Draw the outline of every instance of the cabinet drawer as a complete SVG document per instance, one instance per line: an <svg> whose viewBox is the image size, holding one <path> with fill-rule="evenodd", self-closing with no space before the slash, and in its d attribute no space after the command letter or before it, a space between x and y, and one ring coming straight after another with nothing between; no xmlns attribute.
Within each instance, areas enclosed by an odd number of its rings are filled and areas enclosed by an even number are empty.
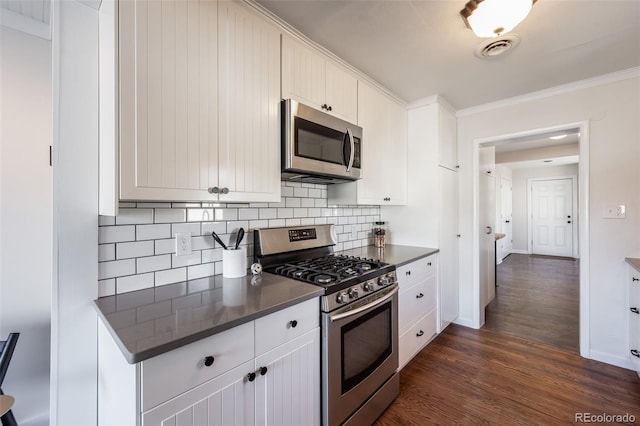
<svg viewBox="0 0 640 426"><path fill-rule="evenodd" d="M423 258L397 268L396 273L400 287L409 287L419 282L428 277L436 275L437 269L437 256L436 254Z"/></svg>
<svg viewBox="0 0 640 426"><path fill-rule="evenodd" d="M260 355L317 327L319 327L319 300L315 298L276 312L264 317L260 318L255 321L255 342L256 356Z"/></svg>
<svg viewBox="0 0 640 426"><path fill-rule="evenodd" d="M400 336L399 341L399 362L400 368L402 368L435 336L437 321L436 309L434 309L429 313L427 314Z"/></svg>
<svg viewBox="0 0 640 426"><path fill-rule="evenodd" d="M409 326L417 321L421 317L436 307L437 303L437 276L432 276L407 289L402 289L399 294L399 303L398 312L400 333L404 332Z"/></svg>
<svg viewBox="0 0 640 426"><path fill-rule="evenodd" d="M254 322L252 321L158 356L142 361L142 412L147 410L219 375L237 366L254 358ZM205 359L208 355L213 357L213 364L206 366Z"/></svg>

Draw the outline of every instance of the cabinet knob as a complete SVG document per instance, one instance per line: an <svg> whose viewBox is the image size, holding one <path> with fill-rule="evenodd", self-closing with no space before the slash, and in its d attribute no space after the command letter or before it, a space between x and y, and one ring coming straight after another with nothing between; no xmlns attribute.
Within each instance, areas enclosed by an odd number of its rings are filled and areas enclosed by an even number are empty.
<svg viewBox="0 0 640 426"><path fill-rule="evenodd" d="M208 188L208 192L212 194L217 194L219 193L219 189L216 185L215 187L210 187Z"/></svg>
<svg viewBox="0 0 640 426"><path fill-rule="evenodd" d="M329 109L328 108L328 106L325 102L325 104L321 105L321 108L325 110Z"/></svg>
<svg viewBox="0 0 640 426"><path fill-rule="evenodd" d="M214 363L215 359L214 356L206 356L204 360L204 364L206 367L210 367Z"/></svg>
<svg viewBox="0 0 640 426"><path fill-rule="evenodd" d="M253 382L254 381L256 377L256 373L254 372L250 372L252 373L247 374L247 379L249 382Z"/></svg>
<svg viewBox="0 0 640 426"><path fill-rule="evenodd" d="M459 234L455 235L459 238L461 237L461 234Z"/></svg>
<svg viewBox="0 0 640 426"><path fill-rule="evenodd" d="M260 367L259 371L261 376L264 376L267 372L268 370L266 366L262 366L264 367Z"/></svg>
<svg viewBox="0 0 640 426"><path fill-rule="evenodd" d="M424 297L424 294L422 293L418 293L420 294L416 295L416 298L419 299Z"/></svg>
<svg viewBox="0 0 640 426"><path fill-rule="evenodd" d="M291 328L295 328L296 327L298 323L297 320L293 320L289 322L289 324Z"/></svg>
<svg viewBox="0 0 640 426"><path fill-rule="evenodd" d="M406 273L406 276L410 276L411 275L411 271L409 270L410 271L406 271L405 275Z"/></svg>
<svg viewBox="0 0 640 426"><path fill-rule="evenodd" d="M427 264L428 266L432 266L432 262L428 262Z"/></svg>
<svg viewBox="0 0 640 426"><path fill-rule="evenodd" d="M221 193L223 194L227 194L229 193L229 189L227 187L223 187L225 188L222 188Z"/></svg>
<svg viewBox="0 0 640 426"><path fill-rule="evenodd" d="M569 224L573 223L569 220L566 222Z"/></svg>
<svg viewBox="0 0 640 426"><path fill-rule="evenodd" d="M416 337L422 337L424 335L424 331L422 330L420 330L416 335Z"/></svg>
<svg viewBox="0 0 640 426"><path fill-rule="evenodd" d="M332 111L332 106L328 106L328 111Z"/></svg>

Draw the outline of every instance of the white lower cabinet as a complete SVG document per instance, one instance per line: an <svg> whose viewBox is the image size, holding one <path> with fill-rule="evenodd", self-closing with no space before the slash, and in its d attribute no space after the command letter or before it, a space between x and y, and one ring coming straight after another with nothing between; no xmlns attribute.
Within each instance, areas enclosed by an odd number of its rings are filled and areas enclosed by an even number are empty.
<svg viewBox="0 0 640 426"><path fill-rule="evenodd" d="M101 324L99 330L99 362L98 425L183 426L248 425L316 425L320 424L320 348L319 303L317 299L312 299L133 365L127 363L106 328ZM270 340L266 333L272 337L269 344L260 343Z"/></svg>
<svg viewBox="0 0 640 426"><path fill-rule="evenodd" d="M420 350L430 342L437 333L438 313L438 255L435 254L402 266L398 268L396 272L400 289L399 290L398 322L399 326L399 365L402 369Z"/></svg>

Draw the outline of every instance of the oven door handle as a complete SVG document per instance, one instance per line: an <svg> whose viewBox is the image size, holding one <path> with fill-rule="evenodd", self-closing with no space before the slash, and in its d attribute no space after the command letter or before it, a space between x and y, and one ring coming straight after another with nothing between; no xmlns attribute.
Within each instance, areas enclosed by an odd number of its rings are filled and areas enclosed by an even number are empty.
<svg viewBox="0 0 640 426"><path fill-rule="evenodd" d="M398 291L398 287L395 287L389 294L368 304L347 312L331 315L330 314L329 318L332 323L341 319L356 315L364 311L372 308L382 304L395 295Z"/></svg>

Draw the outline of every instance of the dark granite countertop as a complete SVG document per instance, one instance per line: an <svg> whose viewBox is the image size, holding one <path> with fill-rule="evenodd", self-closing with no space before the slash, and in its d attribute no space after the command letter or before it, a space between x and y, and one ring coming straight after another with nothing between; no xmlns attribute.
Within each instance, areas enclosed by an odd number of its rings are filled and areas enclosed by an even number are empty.
<svg viewBox="0 0 640 426"><path fill-rule="evenodd" d="M133 364L231 328L323 294L323 288L284 277L264 273L254 278L250 275L242 278L224 278L220 275L100 298L94 301L97 311L128 362Z"/></svg>
<svg viewBox="0 0 640 426"><path fill-rule="evenodd" d="M626 256L625 261L633 267L638 271L640 272L640 258L635 258L627 257Z"/></svg>
<svg viewBox="0 0 640 426"><path fill-rule="evenodd" d="M439 249L398 245L386 244L383 250L373 246L368 246L341 251L340 254L352 255L380 260L387 263L394 264L398 267L411 262L431 255L440 251Z"/></svg>

